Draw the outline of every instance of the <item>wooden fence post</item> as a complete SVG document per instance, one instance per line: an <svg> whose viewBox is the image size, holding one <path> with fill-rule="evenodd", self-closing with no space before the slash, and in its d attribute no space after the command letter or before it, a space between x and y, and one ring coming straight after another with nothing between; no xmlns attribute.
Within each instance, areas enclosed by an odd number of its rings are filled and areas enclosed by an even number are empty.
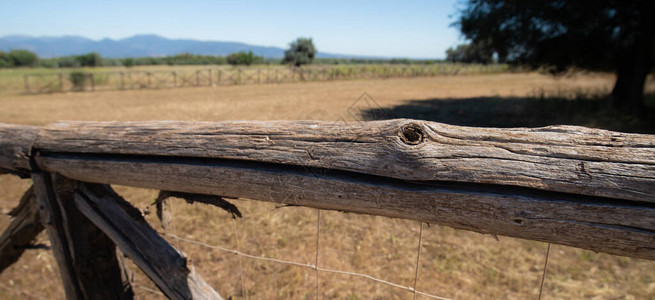
<svg viewBox="0 0 655 300"><path fill-rule="evenodd" d="M124 72L121 71L120 74L121 90L124 90L125 89Z"/></svg>
<svg viewBox="0 0 655 300"><path fill-rule="evenodd" d="M121 280L121 271L116 256L116 248L112 241L86 218L80 212L75 206L74 198L80 183L60 176L41 171L35 171L32 175L35 191L41 207L41 216L51 241L52 249L58 264L67 299L130 299L134 296L130 284Z"/></svg>
<svg viewBox="0 0 655 300"><path fill-rule="evenodd" d="M59 91L63 91L64 85L63 76L64 75L60 73L58 74L59 86Z"/></svg>
<svg viewBox="0 0 655 300"><path fill-rule="evenodd" d="M0 273L6 268L18 260L24 251L44 228L39 217L39 206L35 197L32 185L25 193L21 199L19 205L8 214L14 218L0 238Z"/></svg>
<svg viewBox="0 0 655 300"><path fill-rule="evenodd" d="M85 183L80 186L80 192L75 194L74 201L81 212L96 226L109 236L114 243L155 283L166 296L172 299L222 299L220 295L206 283L188 262L185 256L166 241L148 224L139 211L124 200L107 185Z"/></svg>
<svg viewBox="0 0 655 300"><path fill-rule="evenodd" d="M208 86L212 86L213 85L212 76L212 70L210 69L208 69Z"/></svg>
<svg viewBox="0 0 655 300"><path fill-rule="evenodd" d="M26 74L24 76L24 84L26 92L26 93L30 93L29 76L30 75Z"/></svg>
<svg viewBox="0 0 655 300"><path fill-rule="evenodd" d="M91 91L95 91L95 84L94 75L93 73L89 73L88 75L87 73L88 79L90 82L91 87Z"/></svg>

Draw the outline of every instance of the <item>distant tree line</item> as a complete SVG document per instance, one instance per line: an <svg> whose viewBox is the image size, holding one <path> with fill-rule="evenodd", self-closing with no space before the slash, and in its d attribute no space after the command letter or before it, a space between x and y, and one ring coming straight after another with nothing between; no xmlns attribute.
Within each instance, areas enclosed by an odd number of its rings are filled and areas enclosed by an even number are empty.
<svg viewBox="0 0 655 300"><path fill-rule="evenodd" d="M188 53L184 53L171 56L157 57L102 58L96 53L91 53L84 55L53 58L40 60L39 66L48 68L67 67L85 67L108 66L123 66L128 67L146 65L222 65L228 64L237 65L265 64L273 62L265 60L263 57L253 55L252 52L238 52L226 56L196 55Z"/></svg>
<svg viewBox="0 0 655 300"><path fill-rule="evenodd" d="M0 68L12 67L31 66L38 66L39 61L38 56L34 53L27 50L11 50L10 52L6 52L0 51Z"/></svg>
<svg viewBox="0 0 655 300"><path fill-rule="evenodd" d="M121 66L128 67L146 65L234 65L273 64L286 64L296 66L314 63L339 65L360 64L420 64L427 65L442 62L444 60L418 60L403 58L382 59L372 58L316 58L317 51L311 38L298 38L290 43L282 59L267 59L261 56L254 55L252 51L242 51L230 54L226 56L196 55L188 53L184 53L171 56L155 57L102 58L100 54L93 52L85 54L52 58L40 58L34 53L27 50L12 50L8 52L0 52L0 68L21 67L68 68L110 66ZM450 59L451 56L449 52L449 60L460 62L485 62L479 61L470 61L458 59Z"/></svg>
<svg viewBox="0 0 655 300"><path fill-rule="evenodd" d="M252 51L245 52L241 51L242 52L233 53L227 56L226 61L231 65L244 65L248 66L254 64L261 64L265 62L264 58L260 56L255 56Z"/></svg>
<svg viewBox="0 0 655 300"><path fill-rule="evenodd" d="M52 58L39 58L37 54L27 50L20 49L7 52L0 51L0 68L23 67L66 68L110 66L122 66L129 67L139 65L223 65L227 64L236 65L267 64L280 63L280 60L269 59L265 59L261 56L254 55L252 51L246 52L242 51L225 56L197 55L186 53L179 54L171 56L157 57L115 58L104 58L95 52L85 54Z"/></svg>
<svg viewBox="0 0 655 300"><path fill-rule="evenodd" d="M268 59L254 55L251 51L234 53L227 56L196 55L184 53L171 56L159 57L113 58L103 58L98 53L52 58L39 58L36 54L26 50L13 50L9 52L0 52L0 68L23 67L66 68L112 66L123 66L127 67L147 65L236 65L286 64L291 63L280 59ZM312 62L319 64L345 65L354 64L432 64L442 62L442 60L416 60L403 58L383 59L351 58L314 58Z"/></svg>

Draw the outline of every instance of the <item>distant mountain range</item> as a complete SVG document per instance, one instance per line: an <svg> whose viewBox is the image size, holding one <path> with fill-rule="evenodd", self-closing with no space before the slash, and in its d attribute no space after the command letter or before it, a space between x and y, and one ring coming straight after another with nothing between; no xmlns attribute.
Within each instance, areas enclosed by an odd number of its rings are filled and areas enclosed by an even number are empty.
<svg viewBox="0 0 655 300"><path fill-rule="evenodd" d="M90 52L98 52L102 57L112 58L135 57L153 57L173 55L183 53L202 55L224 56L239 51L252 51L256 55L268 58L283 58L284 48L260 46L236 42L214 41L203 41L188 39L170 39L155 35L147 35L139 35L117 40L110 39L94 40L78 36L44 37L36 37L21 35L13 35L0 37L0 51L8 51L12 49L26 49L36 53L41 57L48 58L84 54ZM374 58L360 56L325 53L319 50L316 57L325 58Z"/></svg>

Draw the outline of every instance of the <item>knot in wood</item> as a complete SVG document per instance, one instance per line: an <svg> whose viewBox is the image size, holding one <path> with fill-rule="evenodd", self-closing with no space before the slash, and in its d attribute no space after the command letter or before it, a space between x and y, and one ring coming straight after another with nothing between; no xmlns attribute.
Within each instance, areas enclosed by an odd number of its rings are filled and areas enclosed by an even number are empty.
<svg viewBox="0 0 655 300"><path fill-rule="evenodd" d="M400 133L400 137L402 141L406 144L412 145L416 145L422 142L424 138L424 134L420 126L416 124L408 124L401 129Z"/></svg>

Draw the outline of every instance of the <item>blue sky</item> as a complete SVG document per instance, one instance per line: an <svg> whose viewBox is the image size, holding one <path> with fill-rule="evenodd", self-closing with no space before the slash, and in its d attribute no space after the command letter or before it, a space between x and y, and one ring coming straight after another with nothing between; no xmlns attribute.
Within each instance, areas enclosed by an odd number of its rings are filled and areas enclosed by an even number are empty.
<svg viewBox="0 0 655 300"><path fill-rule="evenodd" d="M446 49L461 42L458 30L449 26L455 19L457 0L410 1L256 1L252 0L244 1L136 1L63 1L3 0L0 4L0 36L19 34L43 36L79 35L94 39L110 38L117 39L139 34L156 34L169 38L186 38L206 40L236 41L259 45L285 47L297 37L312 37L319 51L344 54L418 58L443 58Z"/></svg>

